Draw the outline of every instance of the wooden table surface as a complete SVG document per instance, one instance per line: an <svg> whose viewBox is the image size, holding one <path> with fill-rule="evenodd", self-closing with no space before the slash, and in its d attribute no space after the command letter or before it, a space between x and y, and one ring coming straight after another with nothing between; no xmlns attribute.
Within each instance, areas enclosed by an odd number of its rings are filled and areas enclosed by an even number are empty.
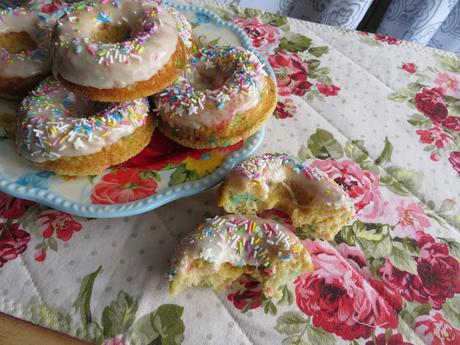
<svg viewBox="0 0 460 345"><path fill-rule="evenodd" d="M44 328L0 313L0 345L80 345L90 345L90 344Z"/></svg>

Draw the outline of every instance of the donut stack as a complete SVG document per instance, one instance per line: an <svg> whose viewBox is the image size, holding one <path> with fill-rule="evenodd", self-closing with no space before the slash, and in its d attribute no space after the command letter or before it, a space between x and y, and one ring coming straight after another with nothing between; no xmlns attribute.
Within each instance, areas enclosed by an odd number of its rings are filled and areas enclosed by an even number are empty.
<svg viewBox="0 0 460 345"><path fill-rule="evenodd" d="M42 169L68 176L97 175L110 166L122 163L142 151L149 143L155 127L175 142L191 148L211 148L231 145L250 136L260 128L273 112L276 105L276 87L264 70L262 64L254 54L240 47L210 47L199 49L193 44L191 26L181 13L154 0L102 0L93 2L85 1L72 4L60 11L65 14L60 18L24 9L8 9L0 13L0 96L22 99L17 121L16 140L19 154Z"/></svg>

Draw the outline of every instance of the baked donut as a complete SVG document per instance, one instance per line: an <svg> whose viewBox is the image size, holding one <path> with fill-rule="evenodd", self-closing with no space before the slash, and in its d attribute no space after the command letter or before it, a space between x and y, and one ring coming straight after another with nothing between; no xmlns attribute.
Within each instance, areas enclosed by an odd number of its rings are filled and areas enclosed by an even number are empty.
<svg viewBox="0 0 460 345"><path fill-rule="evenodd" d="M92 102L77 96L62 86L60 82L51 77L44 81L21 102L18 118L16 140L18 152L25 158L37 164L42 168L60 175L72 176L97 175L110 166L124 162L141 151L149 143L154 127L153 119L149 116L149 108L147 99L138 99L132 102L108 104Z"/></svg>
<svg viewBox="0 0 460 345"><path fill-rule="evenodd" d="M328 240L332 240L338 231L349 222L354 213L354 206L340 186L318 169L312 169L291 157L284 154L265 154L260 156L250 158L244 161L233 169L226 178L220 188L218 205L224 208L227 212L234 213L255 214L262 211L273 209L281 210L290 216L295 227L300 228L309 236Z"/></svg>
<svg viewBox="0 0 460 345"><path fill-rule="evenodd" d="M33 12L28 11L23 8L19 8L13 9L9 8L4 10L0 11L0 96L13 99L20 99L24 96L51 72L51 62L49 52L51 41L51 33L52 29L49 22L43 17Z"/></svg>
<svg viewBox="0 0 460 345"><path fill-rule="evenodd" d="M293 280L299 275L312 269L310 257L300 240L296 237L289 226L270 219L265 219L254 216L247 216L231 214L209 219L199 226L197 230L189 234L180 242L172 259L172 265L169 272L170 280L170 292L174 295L186 288L194 286L207 287L217 290L221 289L235 281L243 274L248 275L262 283L263 291L266 296L278 299L280 295L280 287Z"/></svg>
<svg viewBox="0 0 460 345"><path fill-rule="evenodd" d="M214 48L203 48L192 56L190 71L156 97L156 103L160 120L159 128L162 133L174 141L184 146L199 149L228 146L248 137L257 131L272 114L277 103L276 87L273 81L264 70L263 65L253 53L243 48L230 46L225 46Z"/></svg>
<svg viewBox="0 0 460 345"><path fill-rule="evenodd" d="M175 18L168 13L168 9L148 0L126 0L101 3L95 6L88 3L78 3L72 9L58 24L53 42L53 74L69 89L79 95L95 101L111 101L124 102L147 96L161 91L173 82L185 67L188 55L185 45L178 32L179 25Z"/></svg>

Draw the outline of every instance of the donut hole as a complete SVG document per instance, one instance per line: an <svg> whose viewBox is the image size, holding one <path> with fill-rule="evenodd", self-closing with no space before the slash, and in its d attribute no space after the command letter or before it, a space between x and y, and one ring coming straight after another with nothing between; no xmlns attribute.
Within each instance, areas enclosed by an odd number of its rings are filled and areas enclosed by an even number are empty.
<svg viewBox="0 0 460 345"><path fill-rule="evenodd" d="M192 82L197 90L205 91L206 90L215 90L223 87L232 76L232 68L223 68L220 66L215 66L208 68L201 66L194 69L192 77Z"/></svg>
<svg viewBox="0 0 460 345"><path fill-rule="evenodd" d="M131 37L132 31L130 27L126 24L116 25L112 25L108 23L104 23L97 28L92 34L91 37L92 40L97 41L108 44L119 43L129 40Z"/></svg>
<svg viewBox="0 0 460 345"><path fill-rule="evenodd" d="M14 54L30 50L34 50L37 49L37 45L30 35L26 32L9 32L0 35L0 47L8 51L9 53Z"/></svg>

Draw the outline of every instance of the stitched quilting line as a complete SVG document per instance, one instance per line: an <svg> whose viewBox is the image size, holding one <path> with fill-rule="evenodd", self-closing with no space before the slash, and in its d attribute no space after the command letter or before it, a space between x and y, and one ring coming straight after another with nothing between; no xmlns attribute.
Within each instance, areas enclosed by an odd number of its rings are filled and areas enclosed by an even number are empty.
<svg viewBox="0 0 460 345"><path fill-rule="evenodd" d="M241 332L251 344L255 345L256 344L254 340L252 340L248 333L245 332L242 327L238 321L238 319L234 317L227 307L222 301L218 294L214 291L212 291L213 293L220 302L227 313L230 317L235 323L237 325Z"/></svg>

